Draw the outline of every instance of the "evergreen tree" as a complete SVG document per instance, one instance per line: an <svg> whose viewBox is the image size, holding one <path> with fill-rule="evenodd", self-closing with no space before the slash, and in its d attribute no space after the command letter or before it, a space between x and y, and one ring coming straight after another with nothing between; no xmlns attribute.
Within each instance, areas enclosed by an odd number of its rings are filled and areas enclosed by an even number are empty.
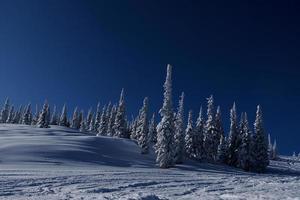
<svg viewBox="0 0 300 200"><path fill-rule="evenodd" d="M39 117L39 111L37 103L36 106L35 113L32 119L31 125L36 125Z"/></svg>
<svg viewBox="0 0 300 200"><path fill-rule="evenodd" d="M268 149L268 145L263 126L262 113L261 108L259 105L257 106L256 119L254 125L254 130L255 134L253 137L253 141L251 150L252 154L251 159L252 157L251 170L259 172L263 172L269 164Z"/></svg>
<svg viewBox="0 0 300 200"><path fill-rule="evenodd" d="M10 109L10 104L9 99L8 97L5 101L4 105L1 111L0 122L2 123L6 123L9 113Z"/></svg>
<svg viewBox="0 0 300 200"><path fill-rule="evenodd" d="M218 146L217 157L216 161L220 163L224 163L226 162L228 150L227 141L226 137L223 136L225 135L221 135L220 142Z"/></svg>
<svg viewBox="0 0 300 200"><path fill-rule="evenodd" d="M53 110L52 115L50 121L50 125L58 125L58 119L56 111L56 107L55 104Z"/></svg>
<svg viewBox="0 0 300 200"><path fill-rule="evenodd" d="M46 100L43 106L42 110L39 115L39 118L37 122L37 127L40 128L49 128L49 123L48 125L47 117L48 113L47 113L49 105L48 104Z"/></svg>
<svg viewBox="0 0 300 200"><path fill-rule="evenodd" d="M155 144L156 144L157 140L157 133L156 128L155 117L155 113L153 113L152 117L149 123L149 138L150 142L151 142Z"/></svg>
<svg viewBox="0 0 300 200"><path fill-rule="evenodd" d="M71 128L78 129L80 128L80 122L78 109L76 106L73 113L73 115L71 123Z"/></svg>
<svg viewBox="0 0 300 200"><path fill-rule="evenodd" d="M140 111L139 122L138 120L136 132L139 137L138 140L138 144L141 148L141 153L143 154L147 154L149 151L149 145L148 130L149 132L148 123L148 98L146 97L143 102L143 106Z"/></svg>
<svg viewBox="0 0 300 200"><path fill-rule="evenodd" d="M175 147L175 154L174 159L175 163L182 163L184 158L185 150L185 143L184 124L184 94L183 91L180 97L178 109L175 120L175 133L174 137Z"/></svg>
<svg viewBox="0 0 300 200"><path fill-rule="evenodd" d="M14 107L13 104L10 108L9 114L7 119L6 122L7 123L13 123L14 121L15 112L14 111Z"/></svg>
<svg viewBox="0 0 300 200"><path fill-rule="evenodd" d="M277 144L275 139L273 146L272 144L272 155L271 159L274 160L276 160L278 156L277 153L278 155L277 150ZM300 152L299 154L298 157L300 154Z"/></svg>
<svg viewBox="0 0 300 200"><path fill-rule="evenodd" d="M25 111L22 118L22 124L29 125L31 125L32 120L31 105L32 104L28 104L26 107Z"/></svg>
<svg viewBox="0 0 300 200"><path fill-rule="evenodd" d="M168 168L174 165L174 135L175 129L173 112L172 99L172 80L171 76L172 70L172 66L168 64L167 71L167 75L166 80L164 84L164 98L163 107L161 108L159 112L161 116L161 120L157 127L157 135L156 152L157 156L156 161L161 168Z"/></svg>
<svg viewBox="0 0 300 200"><path fill-rule="evenodd" d="M104 106L102 112L100 120L100 124L98 130L98 134L96 135L100 135L104 136L107 135L108 123L107 115L107 111L106 106Z"/></svg>
<svg viewBox="0 0 300 200"><path fill-rule="evenodd" d="M68 124L67 111L66 105L64 105L62 109L61 115L59 120L59 124L60 126L64 126L68 127Z"/></svg>
<svg viewBox="0 0 300 200"><path fill-rule="evenodd" d="M46 123L49 128L51 117L50 106L48 103L46 114Z"/></svg>
<svg viewBox="0 0 300 200"><path fill-rule="evenodd" d="M120 97L119 104L117 110L116 117L115 115L115 120L113 128L116 136L120 137L121 138L129 138L129 135L127 134L126 127L126 121L125 106L124 93L124 89L122 89Z"/></svg>
<svg viewBox="0 0 300 200"><path fill-rule="evenodd" d="M82 132L86 132L87 131L86 122L84 119L82 119L80 125L79 131Z"/></svg>
<svg viewBox="0 0 300 200"><path fill-rule="evenodd" d="M215 132L213 140L214 142L214 155L217 155L217 152L221 137L223 136L224 138L224 131L222 122L222 118L220 106L218 106L217 109L215 117Z"/></svg>
<svg viewBox="0 0 300 200"><path fill-rule="evenodd" d="M21 115L23 113L22 109L23 111L23 106L21 105L18 110L15 114L13 119L13 123L16 124L20 124L18 123L22 120L19 120L22 118Z"/></svg>
<svg viewBox="0 0 300 200"><path fill-rule="evenodd" d="M228 159L227 161L229 165L233 165L233 166L237 165L237 157L238 145L237 147L239 133L238 130L237 119L236 106L234 102L232 109L230 111L230 127L229 138L228 155Z"/></svg>
<svg viewBox="0 0 300 200"><path fill-rule="evenodd" d="M214 106L214 102L212 94L209 98L207 98L208 103L207 112L207 119L205 127L204 143L204 147L206 151L205 155L206 159L210 161L214 161L217 153L217 147L215 139L217 134L216 131L214 115L214 110L213 112ZM218 140L217 140L218 142L220 141Z"/></svg>
<svg viewBox="0 0 300 200"><path fill-rule="evenodd" d="M132 121L130 131L130 138L133 140L137 140L137 132L138 120L138 116L137 118L131 117L133 118Z"/></svg>
<svg viewBox="0 0 300 200"><path fill-rule="evenodd" d="M238 153L238 167L239 167L247 171L251 170L250 169L252 157L251 159L251 133L249 127L248 119L247 118L247 114L245 113L242 118L242 122L240 130L241 140L241 145L239 146Z"/></svg>
<svg viewBox="0 0 300 200"><path fill-rule="evenodd" d="M95 120L94 116L92 116L89 126L89 130L88 128L89 132L96 132L95 127Z"/></svg>
<svg viewBox="0 0 300 200"><path fill-rule="evenodd" d="M97 108L95 118L94 126L93 128L94 132L97 132L99 128L101 121L101 113L100 108L100 104L98 101Z"/></svg>
<svg viewBox="0 0 300 200"><path fill-rule="evenodd" d="M107 129L108 136L114 136L115 134L113 126L114 126L115 118L117 110L117 109L116 105L114 105L111 110L110 115L108 122L108 131Z"/></svg>
<svg viewBox="0 0 300 200"><path fill-rule="evenodd" d="M201 105L198 117L196 123L194 137L193 142L194 140L195 156L196 158L200 160L204 158L205 158L204 141L205 127L205 123L204 119L202 115L202 107Z"/></svg>
<svg viewBox="0 0 300 200"><path fill-rule="evenodd" d="M88 130L91 123L93 116L92 109L91 107L88 111L86 119L86 123L85 121L86 125L87 126L89 127L87 128Z"/></svg>
<svg viewBox="0 0 300 200"><path fill-rule="evenodd" d="M195 131L193 125L193 119L192 110L190 110L188 116L188 121L187 126L185 132L185 151L187 156L191 158L195 158L196 156L196 151L197 147L195 141L194 142L195 136Z"/></svg>

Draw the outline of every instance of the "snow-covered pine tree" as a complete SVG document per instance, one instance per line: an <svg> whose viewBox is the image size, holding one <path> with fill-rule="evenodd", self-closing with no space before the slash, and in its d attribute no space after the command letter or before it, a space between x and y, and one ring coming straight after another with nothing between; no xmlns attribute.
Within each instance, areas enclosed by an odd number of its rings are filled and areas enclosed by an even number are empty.
<svg viewBox="0 0 300 200"><path fill-rule="evenodd" d="M68 127L69 122L68 124L67 111L67 109L65 103L62 109L61 115L59 121L59 126L63 126Z"/></svg>
<svg viewBox="0 0 300 200"><path fill-rule="evenodd" d="M0 122L2 123L6 123L9 113L10 109L10 103L9 98L6 98L4 105L1 111Z"/></svg>
<svg viewBox="0 0 300 200"><path fill-rule="evenodd" d="M251 151L252 155L251 156L252 160L251 165L251 170L253 171L260 172L264 172L266 168L269 164L268 149L268 145L264 130L263 125L262 113L260 105L257 106L256 119L254 125L254 131L255 133L253 137L253 142L251 147Z"/></svg>
<svg viewBox="0 0 300 200"><path fill-rule="evenodd" d="M108 125L108 124L110 116L112 110L112 106L111 102L109 102L106 110L106 115L105 115L107 122L107 127Z"/></svg>
<svg viewBox="0 0 300 200"><path fill-rule="evenodd" d="M188 121L187 126L185 130L185 152L187 157L191 158L195 158L196 156L196 151L197 147L194 140L195 138L195 131L193 125L193 117L192 110L190 110L188 116Z"/></svg>
<svg viewBox="0 0 300 200"><path fill-rule="evenodd" d="M236 104L234 103L232 108L230 111L230 129L228 143L228 154L227 163L230 165L235 166L237 163L237 143L239 134L238 129L237 119Z"/></svg>
<svg viewBox="0 0 300 200"><path fill-rule="evenodd" d="M86 118L86 122L85 122L87 127L87 131L88 130L91 123L93 116L92 109L91 107L88 111Z"/></svg>
<svg viewBox="0 0 300 200"><path fill-rule="evenodd" d="M54 106L51 118L50 123L50 125L58 125L58 118L55 104Z"/></svg>
<svg viewBox="0 0 300 200"><path fill-rule="evenodd" d="M270 134L268 134L268 151L269 159L272 159L272 150L273 150L271 138Z"/></svg>
<svg viewBox="0 0 300 200"><path fill-rule="evenodd" d="M174 162L178 164L183 162L185 153L185 142L184 123L184 94L182 91L179 102L178 109L175 120L175 132L174 139L175 149Z"/></svg>
<svg viewBox="0 0 300 200"><path fill-rule="evenodd" d="M275 141L274 139L274 144L272 146L272 155L271 159L274 160L276 160L278 156L277 147L276 139ZM299 154L298 157L300 154L300 152Z"/></svg>
<svg viewBox="0 0 300 200"><path fill-rule="evenodd" d="M87 130L86 122L85 119L82 119L80 125L79 131L82 132L86 132ZM82 113L83 113L83 112L82 111Z"/></svg>
<svg viewBox="0 0 300 200"><path fill-rule="evenodd" d="M92 116L89 126L88 124L89 127L88 130L90 132L96 132L95 127L95 119L93 115Z"/></svg>
<svg viewBox="0 0 300 200"><path fill-rule="evenodd" d="M14 107L13 104L10 108L9 114L7 119L6 122L7 123L13 123L14 121L15 112L14 111Z"/></svg>
<svg viewBox="0 0 300 200"><path fill-rule="evenodd" d="M114 126L115 118L117 110L116 104L115 106L114 104L111 110L108 122L108 128L107 132L108 136L114 136L115 134L113 126Z"/></svg>
<svg viewBox="0 0 300 200"><path fill-rule="evenodd" d="M18 110L19 111L16 111L13 119L13 123L15 124L19 124L19 122L20 122L22 117L21 116L22 112L23 113L22 109L23 111L23 106L21 105Z"/></svg>
<svg viewBox="0 0 300 200"><path fill-rule="evenodd" d="M98 131L101 121L101 112L100 103L98 102L96 111L95 118L94 126L93 128L95 132L99 132Z"/></svg>
<svg viewBox="0 0 300 200"><path fill-rule="evenodd" d="M46 115L46 123L49 128L51 117L50 105L48 104Z"/></svg>
<svg viewBox="0 0 300 200"><path fill-rule="evenodd" d="M107 114L107 110L105 105L102 110L100 121L100 124L97 132L99 133L97 135L99 136L100 135L104 136L107 135L108 123Z"/></svg>
<svg viewBox="0 0 300 200"><path fill-rule="evenodd" d="M174 165L174 135L175 129L173 112L172 97L172 77L171 79L172 71L172 66L168 64L167 69L167 73L166 80L164 84L164 97L163 106L160 110L159 112L161 116L161 120L157 127L157 135L156 152L157 156L156 161L161 168L168 168Z"/></svg>
<svg viewBox="0 0 300 200"><path fill-rule="evenodd" d="M143 105L140 111L140 113L139 120L138 120L136 132L139 137L137 141L138 141L138 145L140 146L142 155L143 154L147 154L149 151L149 142L148 133L149 129L148 122L148 99L146 96L143 101Z"/></svg>
<svg viewBox="0 0 300 200"><path fill-rule="evenodd" d="M212 95L208 98L207 99L207 119L205 127L204 143L204 147L205 151L206 151L205 156L208 161L214 161L217 153L217 144L219 143L219 139L216 141L214 141L216 137L217 133L216 132L215 122L214 115L214 100Z"/></svg>
<svg viewBox="0 0 300 200"><path fill-rule="evenodd" d="M127 126L126 121L125 106L124 93L124 89L122 89L118 106L117 111L115 118L114 127L113 125L114 132L117 137L124 138L129 138L129 135L127 134L126 127Z"/></svg>
<svg viewBox="0 0 300 200"><path fill-rule="evenodd" d="M49 128L48 119L47 121L48 109L49 106L46 100L43 106L42 110L39 115L39 118L37 122L37 127L40 128Z"/></svg>
<svg viewBox="0 0 300 200"><path fill-rule="evenodd" d="M130 138L133 140L137 140L137 131L138 121L138 117L134 118L133 119L133 120L131 124L130 133Z"/></svg>
<svg viewBox="0 0 300 200"><path fill-rule="evenodd" d="M218 106L217 109L215 117L215 132L213 140L214 142L214 155L217 155L218 148L220 141L222 135L224 138L224 131L222 121L222 116L220 106Z"/></svg>
<svg viewBox="0 0 300 200"><path fill-rule="evenodd" d="M30 102L26 107L25 111L22 118L22 124L29 125L31 125L32 119L31 106Z"/></svg>
<svg viewBox="0 0 300 200"><path fill-rule="evenodd" d="M251 159L251 134L247 117L247 113L244 113L242 118L242 122L240 130L241 142L241 144L238 149L238 164L237 166L245 170L245 171L249 171L250 169L252 157Z"/></svg>
<svg viewBox="0 0 300 200"><path fill-rule="evenodd" d="M79 129L80 127L79 114L78 109L76 106L75 109L74 109L72 118L71 123L71 128L75 129Z"/></svg>
<svg viewBox="0 0 300 200"><path fill-rule="evenodd" d="M38 106L36 103L35 112L35 113L32 119L31 125L34 125L34 127L37 123L39 116L39 111Z"/></svg>
<svg viewBox="0 0 300 200"><path fill-rule="evenodd" d="M223 136L225 135L221 135L220 142L218 146L217 157L216 161L219 163L226 163L227 156L228 152L227 153L228 149L227 141L226 137Z"/></svg>
<svg viewBox="0 0 300 200"><path fill-rule="evenodd" d="M205 158L204 142L205 126L205 121L202 114L202 106L200 106L200 109L198 117L196 123L194 137L193 142L194 140L195 156L196 158L200 160L204 158Z"/></svg>
<svg viewBox="0 0 300 200"><path fill-rule="evenodd" d="M156 128L155 117L155 113L153 113L152 117L149 123L149 138L150 142L153 142L151 143L156 144L157 140L157 133Z"/></svg>

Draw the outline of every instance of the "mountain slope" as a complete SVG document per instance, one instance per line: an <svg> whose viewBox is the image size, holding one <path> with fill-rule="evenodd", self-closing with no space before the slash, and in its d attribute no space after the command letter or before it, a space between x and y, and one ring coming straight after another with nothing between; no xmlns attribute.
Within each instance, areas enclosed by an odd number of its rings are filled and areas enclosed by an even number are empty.
<svg viewBox="0 0 300 200"><path fill-rule="evenodd" d="M132 141L124 139L101 137L80 133L71 129L55 126L48 129L40 129L22 125L0 125L0 199L8 199L19 200L23 199L38 200L45 199L49 200L64 199L141 199L146 200L169 199L268 199L300 199L300 161L292 160L288 157L282 157L280 161L271 162L268 172L264 174L247 173L227 166L187 161L183 164L170 169L159 169L155 164L155 155L152 153L148 155L141 155L138 146Z"/></svg>

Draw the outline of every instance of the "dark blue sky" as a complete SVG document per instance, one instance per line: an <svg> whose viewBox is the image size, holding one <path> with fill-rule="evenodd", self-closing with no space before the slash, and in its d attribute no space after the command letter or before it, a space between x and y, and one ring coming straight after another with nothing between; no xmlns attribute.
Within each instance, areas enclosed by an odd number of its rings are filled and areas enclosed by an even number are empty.
<svg viewBox="0 0 300 200"><path fill-rule="evenodd" d="M277 138L280 152L288 155L293 151L300 151L300 130L299 126L300 98L300 4L295 1L237 1L233 2L223 1L142 1L138 0L124 1L27 0L0 0L0 98L2 102L8 95L15 104L43 102L46 98L53 104L62 105L65 101L72 110L75 105L85 109L91 105L95 106L98 100L103 104L110 100L117 101L121 87L125 87L128 114L136 114L144 96L149 96L152 111L157 111L162 105L162 88L167 62L174 66L174 103L176 103L181 90L186 92L186 107L198 111L200 104L206 105L205 98L214 93L216 104L221 105L226 129L228 129L229 110L234 100L237 102L238 110L248 112L252 124L253 123L256 105L261 104L263 108L266 129L272 136Z"/></svg>

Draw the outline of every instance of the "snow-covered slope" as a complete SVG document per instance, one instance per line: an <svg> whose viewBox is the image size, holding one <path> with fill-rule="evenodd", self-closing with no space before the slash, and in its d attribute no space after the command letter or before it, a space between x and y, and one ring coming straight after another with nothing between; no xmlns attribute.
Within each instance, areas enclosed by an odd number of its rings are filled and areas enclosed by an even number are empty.
<svg viewBox="0 0 300 200"><path fill-rule="evenodd" d="M134 142L129 140L105 137L98 137L80 133L74 130L55 126L49 129L40 129L19 125L0 125L0 199L113 199L143 199L147 200L160 199L300 199L300 161L291 162L289 157L283 157L281 161L272 162L267 174L260 174L248 173L225 166L200 163L190 161L171 169L160 169L155 166L155 157L153 153L146 155L141 155L140 150Z"/></svg>

